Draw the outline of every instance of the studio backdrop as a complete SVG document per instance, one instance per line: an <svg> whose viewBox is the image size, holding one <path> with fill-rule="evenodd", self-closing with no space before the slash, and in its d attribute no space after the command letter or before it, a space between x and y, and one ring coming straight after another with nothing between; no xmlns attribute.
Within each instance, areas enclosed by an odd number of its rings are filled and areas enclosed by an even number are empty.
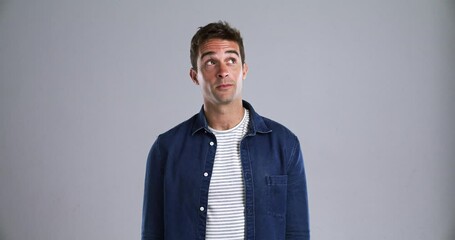
<svg viewBox="0 0 455 240"><path fill-rule="evenodd" d="M455 2L450 0L382 1L228 1L59 1L55 0L25 1L0 0L0 240L21 240L140 239L142 202L146 159L150 147L158 135L198 112L202 104L200 89L189 78L190 63L189 56L190 39L199 27L213 21L226 20L243 33L249 73L244 83L244 98L253 104L259 113L285 124L300 138L304 155L308 183L312 240L454 240L455 235Z"/></svg>

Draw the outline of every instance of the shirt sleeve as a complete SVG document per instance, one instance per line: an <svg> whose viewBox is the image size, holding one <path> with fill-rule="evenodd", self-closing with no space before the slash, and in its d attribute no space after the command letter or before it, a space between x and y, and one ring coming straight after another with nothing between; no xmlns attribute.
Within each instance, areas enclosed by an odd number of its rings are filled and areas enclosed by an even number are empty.
<svg viewBox="0 0 455 240"><path fill-rule="evenodd" d="M308 202L306 178L303 157L299 141L295 135L294 145L288 165L288 185L286 223L286 240L310 240L309 221L309 215Z"/></svg>
<svg viewBox="0 0 455 240"><path fill-rule="evenodd" d="M163 204L164 194L163 190L164 178L164 160L161 154L159 140L159 136L153 145L148 156L146 168L143 205L142 222L142 240L160 240L164 239L164 211Z"/></svg>

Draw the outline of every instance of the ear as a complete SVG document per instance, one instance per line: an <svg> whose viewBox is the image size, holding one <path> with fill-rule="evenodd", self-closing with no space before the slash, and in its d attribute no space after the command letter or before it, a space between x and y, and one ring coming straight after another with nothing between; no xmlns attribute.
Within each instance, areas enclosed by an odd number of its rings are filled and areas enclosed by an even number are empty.
<svg viewBox="0 0 455 240"><path fill-rule="evenodd" d="M247 63L245 63L243 64L242 75L242 80L245 80L248 72L248 67Z"/></svg>
<svg viewBox="0 0 455 240"><path fill-rule="evenodd" d="M189 73L191 80L192 78L193 83L196 83L194 84L199 85L199 83L197 77L197 71L195 69L191 68L190 67L190 71Z"/></svg>

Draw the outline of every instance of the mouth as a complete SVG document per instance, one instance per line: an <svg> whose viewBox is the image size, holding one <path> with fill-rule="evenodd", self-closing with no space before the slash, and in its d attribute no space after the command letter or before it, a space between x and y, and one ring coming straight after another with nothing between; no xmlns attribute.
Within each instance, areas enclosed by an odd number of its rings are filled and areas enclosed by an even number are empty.
<svg viewBox="0 0 455 240"><path fill-rule="evenodd" d="M221 84L219 85L215 88L222 90L228 89L232 87L234 85L232 84Z"/></svg>

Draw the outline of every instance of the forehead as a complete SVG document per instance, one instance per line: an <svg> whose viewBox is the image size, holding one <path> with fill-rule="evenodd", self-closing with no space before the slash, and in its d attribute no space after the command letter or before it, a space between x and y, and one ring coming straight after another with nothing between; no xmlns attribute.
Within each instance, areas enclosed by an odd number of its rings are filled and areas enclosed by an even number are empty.
<svg viewBox="0 0 455 240"><path fill-rule="evenodd" d="M219 53L223 53L230 50L234 50L238 52L239 52L239 47L237 43L237 42L229 40L221 39L211 39L201 44L201 45L199 49L199 56L203 56L201 55L208 52Z"/></svg>

